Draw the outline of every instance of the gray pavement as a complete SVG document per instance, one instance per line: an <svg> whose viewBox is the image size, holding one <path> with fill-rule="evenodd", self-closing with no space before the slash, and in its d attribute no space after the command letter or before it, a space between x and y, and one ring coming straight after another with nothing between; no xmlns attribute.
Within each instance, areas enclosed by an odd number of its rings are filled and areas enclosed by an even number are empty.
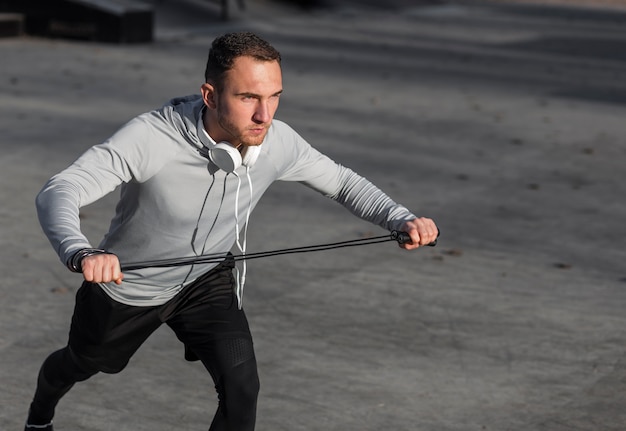
<svg viewBox="0 0 626 431"><path fill-rule="evenodd" d="M230 23L219 21L216 8L201 1L158 2L156 42L148 45L119 46L26 37L0 40L0 239L0 362L0 431L21 430L40 364L48 353L64 344L79 278L62 267L40 230L34 211L34 197L45 180L75 159L81 151L111 135L124 121L175 96L199 91L209 42L224 31L250 29L271 40L283 54L285 94L278 115L324 152L366 176L417 213L437 219L443 233L438 247L406 253L391 243L250 261L245 304L254 334L262 384L257 429L267 431L327 430L514 431L626 430L626 247L626 125L626 33L623 14L603 9L570 10L470 3L432 5L397 1L394 8L359 7L358 1L343 2L341 7L304 11L289 5L257 1ZM216 400L211 381L198 364L185 362L175 336L164 328L147 341L122 374L97 376L77 386L60 402L55 422L57 430L207 430ZM384 234L331 202L296 184L275 184L252 217L248 250L252 252ZM115 195L83 209L84 229L96 244L108 224Z"/></svg>

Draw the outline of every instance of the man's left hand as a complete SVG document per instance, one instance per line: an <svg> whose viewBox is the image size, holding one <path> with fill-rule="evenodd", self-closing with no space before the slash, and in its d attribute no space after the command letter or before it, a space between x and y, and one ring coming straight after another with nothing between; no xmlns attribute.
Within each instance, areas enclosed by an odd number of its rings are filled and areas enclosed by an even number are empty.
<svg viewBox="0 0 626 431"><path fill-rule="evenodd" d="M423 217L419 217L405 223L402 228L402 231L408 233L412 241L399 246L407 250L415 249L419 247L428 245L434 242L438 238L439 231L434 221L431 219Z"/></svg>

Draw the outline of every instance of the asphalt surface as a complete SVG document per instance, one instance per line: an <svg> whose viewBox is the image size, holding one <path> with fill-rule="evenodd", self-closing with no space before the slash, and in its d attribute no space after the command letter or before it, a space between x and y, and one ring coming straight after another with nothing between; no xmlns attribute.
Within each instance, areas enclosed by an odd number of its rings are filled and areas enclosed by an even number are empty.
<svg viewBox="0 0 626 431"><path fill-rule="evenodd" d="M394 2L383 8L348 0L339 7L304 9L283 3L253 2L227 22L220 21L217 7L201 1L161 1L157 6L155 43L125 46L25 37L0 40L0 239L0 269L0 430L21 430L42 360L65 343L79 275L67 273L39 229L33 200L46 179L73 161L86 148L105 139L127 120L174 97L199 91L209 42L226 31L249 29L269 39L283 54L285 92L277 117L291 124L316 147L365 176L420 215L434 217L443 232L438 246L407 253L390 243L251 261L244 301L254 335L261 380L257 429L266 431L331 430L354 431L553 431L626 429L626 249L626 125L626 17L621 11L590 8L573 9L482 3L445 4ZM166 327L154 334L120 375L99 375L77 386L60 402L55 420L56 430L142 431L207 430L217 401L211 381L199 364L184 362L182 347ZM385 233L355 218L340 207L297 184L275 184L251 218L248 250L260 251L332 242ZM84 231L97 243L108 224L116 194L82 210Z"/></svg>

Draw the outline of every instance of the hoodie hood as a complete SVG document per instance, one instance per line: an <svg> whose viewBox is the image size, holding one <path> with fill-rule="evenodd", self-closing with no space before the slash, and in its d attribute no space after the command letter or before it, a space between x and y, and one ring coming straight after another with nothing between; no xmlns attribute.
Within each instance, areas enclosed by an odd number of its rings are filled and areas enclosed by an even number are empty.
<svg viewBox="0 0 626 431"><path fill-rule="evenodd" d="M202 141L198 134L198 129L197 127L199 118L205 106L201 95L195 94L172 99L153 113L156 115L161 116L164 121L178 132L191 145L198 150L203 147Z"/></svg>

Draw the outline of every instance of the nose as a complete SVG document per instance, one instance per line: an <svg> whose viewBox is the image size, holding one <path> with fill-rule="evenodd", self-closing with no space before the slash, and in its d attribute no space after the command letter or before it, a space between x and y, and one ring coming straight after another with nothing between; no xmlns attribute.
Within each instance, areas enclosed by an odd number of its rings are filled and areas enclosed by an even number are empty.
<svg viewBox="0 0 626 431"><path fill-rule="evenodd" d="M258 123L262 124L269 123L272 117L272 112L268 102L266 101L259 101L259 102L254 113L253 120Z"/></svg>

